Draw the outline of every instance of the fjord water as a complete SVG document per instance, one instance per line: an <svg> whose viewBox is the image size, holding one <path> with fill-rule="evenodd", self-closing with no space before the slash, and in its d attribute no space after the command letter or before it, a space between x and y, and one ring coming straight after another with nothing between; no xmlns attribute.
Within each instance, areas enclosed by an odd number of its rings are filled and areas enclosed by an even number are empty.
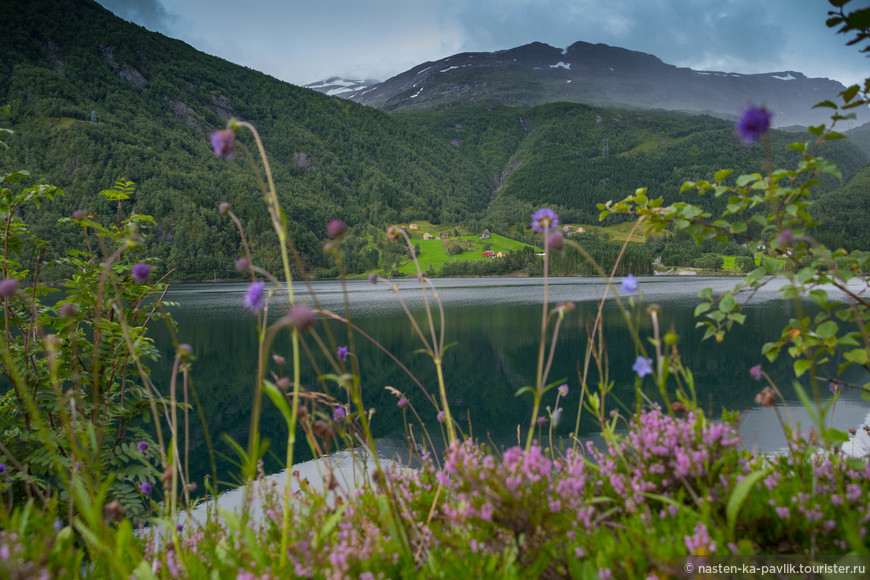
<svg viewBox="0 0 870 580"><path fill-rule="evenodd" d="M538 278L433 279L444 306L446 343L451 344L444 357L445 380L452 411L465 432L504 448L517 443L517 425L525 430L532 412L532 395L514 396L517 390L535 382L544 281ZM741 430L745 446L773 452L786 446L774 409L758 407L753 398L763 385L750 376L749 369L760 362L789 400L792 415L810 428L789 380L791 361L785 354L773 365L760 354L763 343L776 340L797 306L780 298L776 290L783 282L774 281L757 293L745 308L746 325L734 327L722 343L704 340L693 313L701 288L712 287L717 293L736 284L734 278L682 276L642 277L634 308L625 304L637 317L643 341L653 333L647 307L657 303L661 308L661 329L677 332L682 361L694 373L699 403L712 417L720 417L723 409L745 412ZM178 342L191 345L194 357L191 375L216 450L230 458L219 463L230 466L233 453L219 437L223 433L244 445L247 439L257 365L256 316L242 307L243 282L173 285L166 297L178 326ZM441 442L441 430L427 397L391 359L359 333L355 333L354 355L359 356L365 405L373 410L372 427L384 453L405 449L403 413L386 385L401 391L415 407L435 440ZM354 322L406 365L432 394L437 396L436 373L431 359L425 353L389 282L348 281L348 300ZM563 322L549 380L567 382L570 395L560 401L562 420L553 433L554 438L567 438L574 428L580 394L578 369L582 369L587 336L606 285L592 278L557 278L550 281L550 305L570 299L577 307ZM614 384L608 408L617 408L616 399L631 409L635 400L634 345L616 301L609 296L604 308L604 334L610 379ZM265 397L262 435L271 441L266 471L280 470L287 437L285 422ZM870 405L855 392L845 391L837 403L833 424L844 430L859 427L866 421ZM152 329L162 360L152 366L152 380L167 393L174 349L167 328L156 325ZM311 286L322 308L345 316L344 295L339 281L314 281ZM424 330L426 317L419 281L396 280L400 294ZM198 421L193 421L191 463L195 482L209 471L205 440ZM316 372L303 354L303 386L321 391ZM582 416L579 438L593 437L599 430L587 410ZM291 357L287 333L282 333L272 350L288 359L287 374ZM347 334L342 323L329 322L339 345L347 344ZM650 376L642 382L645 395L654 402L660 398ZM302 284L295 285L297 301L313 302ZM311 458L301 433L297 459ZM546 394L541 408L555 405L555 389ZM272 298L271 321L281 315L277 297ZM348 397L330 383L330 394L343 402ZM322 356L315 357L320 373L330 372ZM852 375L843 379L866 383L867 377ZM318 350L310 336L305 341L312 353ZM821 393L824 400L831 396L825 383ZM591 371L590 384L597 384L597 372ZM440 317L429 294L436 323ZM271 361L269 371L279 373L279 367ZM421 442L419 425L413 429Z"/></svg>

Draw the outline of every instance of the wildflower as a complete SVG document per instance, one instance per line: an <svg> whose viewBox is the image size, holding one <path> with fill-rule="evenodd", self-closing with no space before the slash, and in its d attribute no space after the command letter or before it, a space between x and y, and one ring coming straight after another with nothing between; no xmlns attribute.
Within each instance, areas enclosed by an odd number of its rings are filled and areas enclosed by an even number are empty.
<svg viewBox="0 0 870 580"><path fill-rule="evenodd" d="M340 237L347 231L347 227L343 221L339 220L333 220L328 223L326 227L327 235L331 238L335 239Z"/></svg>
<svg viewBox="0 0 870 580"><path fill-rule="evenodd" d="M784 229L778 234L774 240L774 243L776 246L786 248L792 246L794 242L794 236L790 230L791 229Z"/></svg>
<svg viewBox="0 0 870 580"><path fill-rule="evenodd" d="M139 487L141 493L145 495L150 495L152 491L152 489L151 485L147 482L142 482Z"/></svg>
<svg viewBox="0 0 870 580"><path fill-rule="evenodd" d="M344 362L347 358L348 353L348 349L347 346L341 346L339 347L338 348L337 355L340 360Z"/></svg>
<svg viewBox="0 0 870 580"><path fill-rule="evenodd" d="M346 412L343 407L339 407L333 410L333 420L336 422L343 422L346 418Z"/></svg>
<svg viewBox="0 0 870 580"><path fill-rule="evenodd" d="M762 137L769 130L772 113L763 107L749 107L743 114L735 127L735 131L742 140L745 145L750 145Z"/></svg>
<svg viewBox="0 0 870 580"><path fill-rule="evenodd" d="M642 356L638 356L632 368L641 378L647 375L652 374L651 359Z"/></svg>
<svg viewBox="0 0 870 580"><path fill-rule="evenodd" d="M192 356L192 348L189 344L183 343L178 346L179 354L182 358Z"/></svg>
<svg viewBox="0 0 870 580"><path fill-rule="evenodd" d="M85 210L79 209L74 211L73 210L72 217L74 220L83 220L87 218L87 213Z"/></svg>
<svg viewBox="0 0 870 580"><path fill-rule="evenodd" d="M558 216L552 209L546 208L540 209L532 215L532 220L531 227L535 232L542 233L551 231L557 227L559 223Z"/></svg>
<svg viewBox="0 0 870 580"><path fill-rule="evenodd" d="M288 377L280 377L275 383L277 387L283 391L287 391L292 383Z"/></svg>
<svg viewBox="0 0 870 580"><path fill-rule="evenodd" d="M178 524L176 527L177 532L180 533L183 531L183 524Z"/></svg>
<svg viewBox="0 0 870 580"><path fill-rule="evenodd" d="M226 215L229 213L230 209L230 204L226 202L221 202L218 207L219 213L221 215Z"/></svg>
<svg viewBox="0 0 870 580"><path fill-rule="evenodd" d="M373 273L369 275L368 279L370 283L375 284L378 282L378 275L375 273Z"/></svg>
<svg viewBox="0 0 870 580"><path fill-rule="evenodd" d="M313 425L313 430L316 436L322 439L326 442L330 441L334 435L334 431L330 425L326 421L322 420L316 420Z"/></svg>
<svg viewBox="0 0 870 580"><path fill-rule="evenodd" d="M232 159L234 155L235 139L235 133L229 129L224 129L212 133L211 139L212 148L216 156L226 159Z"/></svg>
<svg viewBox="0 0 870 580"><path fill-rule="evenodd" d="M569 390L567 384L563 384L558 387L558 391L559 395L563 397L567 396Z"/></svg>
<svg viewBox="0 0 870 580"><path fill-rule="evenodd" d="M9 298L13 296L17 291L18 287L16 279L9 278L3 280L0 284L0 297L4 298Z"/></svg>
<svg viewBox="0 0 870 580"><path fill-rule="evenodd" d="M292 326L298 330L306 329L314 325L315 317L315 313L310 307L304 304L296 304L291 309L289 313L286 317L290 324Z"/></svg>
<svg viewBox="0 0 870 580"><path fill-rule="evenodd" d="M757 380L761 380L762 376L761 364L759 364L752 367L749 372L750 372L751 376Z"/></svg>
<svg viewBox="0 0 870 580"><path fill-rule="evenodd" d="M632 293L638 290L639 285L635 277L630 273L622 280L621 286L624 293Z"/></svg>
<svg viewBox="0 0 870 580"><path fill-rule="evenodd" d="M560 423L562 411L561 408L557 408L553 413L551 419L553 427L556 427Z"/></svg>
<svg viewBox="0 0 870 580"><path fill-rule="evenodd" d="M442 410L437 415L437 420L442 423L445 421L446 417L446 412Z"/></svg>
<svg viewBox="0 0 870 580"><path fill-rule="evenodd" d="M546 243L547 247L557 251L563 249L564 245L564 239L562 233L558 231L551 233L547 238Z"/></svg>
<svg viewBox="0 0 870 580"><path fill-rule="evenodd" d="M841 392L842 388L842 384L839 382L835 380L831 380L829 384L829 388L832 393L832 394L837 395Z"/></svg>
<svg viewBox="0 0 870 580"><path fill-rule="evenodd" d="M146 441L139 441L137 444L137 449L140 454L144 454L148 449L150 447L150 443Z"/></svg>
<svg viewBox="0 0 870 580"><path fill-rule="evenodd" d="M546 423L547 419L544 417L538 417L536 421L537 425L540 426L544 425Z"/></svg>
<svg viewBox="0 0 870 580"><path fill-rule="evenodd" d="M7 469L7 467L5 463L0 463L0 475L2 475L6 473Z"/></svg>
<svg viewBox="0 0 870 580"><path fill-rule="evenodd" d="M776 404L774 391L769 387L764 387L764 389L755 396L755 402L765 407L775 406Z"/></svg>
<svg viewBox="0 0 870 580"><path fill-rule="evenodd" d="M398 406L401 408L406 408L409 406L409 402L405 397L401 397L398 402Z"/></svg>
<svg viewBox="0 0 870 580"><path fill-rule="evenodd" d="M66 318L71 318L75 313L77 309L75 304L67 302L61 305L59 311L60 316Z"/></svg>
<svg viewBox="0 0 870 580"><path fill-rule="evenodd" d="M240 272L245 272L249 270L250 266L250 261L246 258L239 258L235 264L235 269Z"/></svg>
<svg viewBox="0 0 870 580"><path fill-rule="evenodd" d="M259 312L264 306L263 299L264 283L261 281L250 284L243 298L243 306L255 313Z"/></svg>
<svg viewBox="0 0 870 580"><path fill-rule="evenodd" d="M135 282L139 283L143 283L150 277L151 273L151 267L147 264L141 262L134 265L131 270L131 274Z"/></svg>

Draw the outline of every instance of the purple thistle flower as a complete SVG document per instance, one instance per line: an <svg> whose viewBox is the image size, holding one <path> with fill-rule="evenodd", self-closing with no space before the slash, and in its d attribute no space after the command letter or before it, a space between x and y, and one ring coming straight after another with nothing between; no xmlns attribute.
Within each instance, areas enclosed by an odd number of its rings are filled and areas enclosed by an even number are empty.
<svg viewBox="0 0 870 580"><path fill-rule="evenodd" d="M347 227L343 221L339 220L332 220L327 224L326 229L327 235L331 238L335 239L340 237L347 231Z"/></svg>
<svg viewBox="0 0 870 580"><path fill-rule="evenodd" d="M295 304L285 318L289 321L290 325L299 330L306 329L314 325L315 320L315 313L307 304Z"/></svg>
<svg viewBox="0 0 870 580"><path fill-rule="evenodd" d="M143 283L150 277L151 273L151 268L148 264L139 262L132 267L131 272L133 278L135 282L139 283Z"/></svg>
<svg viewBox="0 0 870 580"><path fill-rule="evenodd" d="M337 355L340 360L344 362L347 358L348 352L348 347L346 346L341 346L339 347L338 348Z"/></svg>
<svg viewBox="0 0 870 580"><path fill-rule="evenodd" d="M559 395L563 397L567 396L567 395L569 391L568 386L567 384L563 384L558 387L558 391Z"/></svg>
<svg viewBox="0 0 870 580"><path fill-rule="evenodd" d="M638 356L632 368L641 378L653 372L651 365L652 359L641 356Z"/></svg>
<svg viewBox="0 0 870 580"><path fill-rule="evenodd" d="M630 272L622 281L621 285L623 292L630 293L637 291L639 286L638 282L634 276Z"/></svg>
<svg viewBox="0 0 870 580"><path fill-rule="evenodd" d="M564 239L562 233L557 231L547 236L546 243L547 247L557 251L563 249L564 245Z"/></svg>
<svg viewBox="0 0 870 580"><path fill-rule="evenodd" d="M558 216L552 209L546 208L540 209L532 215L532 220L531 227L535 232L542 233L553 231L558 226L559 222Z"/></svg>
<svg viewBox="0 0 870 580"><path fill-rule="evenodd" d="M211 144L215 155L225 159L232 159L234 155L235 139L235 133L229 129L224 129L212 133L211 138Z"/></svg>
<svg viewBox="0 0 870 580"><path fill-rule="evenodd" d="M243 306L255 313L259 312L264 306L263 299L264 283L261 281L250 284L243 298Z"/></svg>
<svg viewBox="0 0 870 580"><path fill-rule="evenodd" d="M147 482L142 482L139 487L141 493L145 495L150 495L152 491L152 489L151 485Z"/></svg>
<svg viewBox="0 0 870 580"><path fill-rule="evenodd" d="M343 407L339 407L333 410L333 418L334 422L343 422L346 418L346 412Z"/></svg>
<svg viewBox="0 0 870 580"><path fill-rule="evenodd" d="M146 441L139 441L137 444L137 449L140 454L144 454L148 449L151 445Z"/></svg>
<svg viewBox="0 0 870 580"><path fill-rule="evenodd" d="M12 278L7 278L0 282L0 297L4 298L10 298L16 293L18 289L17 280Z"/></svg>
<svg viewBox="0 0 870 580"><path fill-rule="evenodd" d="M735 131L742 140L745 145L750 145L762 137L769 130L772 113L763 107L749 107L743 114L738 122L735 126Z"/></svg>
<svg viewBox="0 0 870 580"><path fill-rule="evenodd" d="M180 533L183 531L183 524L178 524L176 527L177 532Z"/></svg>
<svg viewBox="0 0 870 580"><path fill-rule="evenodd" d="M409 402L405 397L401 397L398 402L398 406L403 409L408 407L409 406Z"/></svg>
<svg viewBox="0 0 870 580"><path fill-rule="evenodd" d="M761 365L759 364L752 367L749 372L750 372L751 376L757 380L761 380L762 376L762 372Z"/></svg>

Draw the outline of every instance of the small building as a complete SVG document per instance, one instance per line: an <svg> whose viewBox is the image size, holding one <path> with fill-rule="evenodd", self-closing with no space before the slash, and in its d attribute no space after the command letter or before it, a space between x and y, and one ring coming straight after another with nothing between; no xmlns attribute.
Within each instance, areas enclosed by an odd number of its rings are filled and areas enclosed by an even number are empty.
<svg viewBox="0 0 870 580"><path fill-rule="evenodd" d="M499 258L503 258L506 257L507 254L503 251L499 251L496 255L495 257Z"/></svg>
<svg viewBox="0 0 870 580"><path fill-rule="evenodd" d="M488 258L492 258L496 257L495 251L487 250L483 252L482 253L483 256Z"/></svg>
<svg viewBox="0 0 870 580"><path fill-rule="evenodd" d="M574 231L574 227L570 225L566 225L561 229L566 233L572 232Z"/></svg>
<svg viewBox="0 0 870 580"><path fill-rule="evenodd" d="M491 235L488 229L487 229L478 237L481 239L490 239L491 237Z"/></svg>
<svg viewBox="0 0 870 580"><path fill-rule="evenodd" d="M446 233L442 233L441 235L440 233L440 238L443 239L448 239L449 237L450 236Z"/></svg>
<svg viewBox="0 0 870 580"><path fill-rule="evenodd" d="M416 230L418 229L418 225L416 224L410 224L408 227L409 230Z"/></svg>
<svg viewBox="0 0 870 580"><path fill-rule="evenodd" d="M575 231L577 232L575 233L585 234L586 232L585 228L581 227L578 226Z"/></svg>
<svg viewBox="0 0 870 580"><path fill-rule="evenodd" d="M427 232L425 233L423 233L423 240L433 240L434 238L435 237L431 234Z"/></svg>

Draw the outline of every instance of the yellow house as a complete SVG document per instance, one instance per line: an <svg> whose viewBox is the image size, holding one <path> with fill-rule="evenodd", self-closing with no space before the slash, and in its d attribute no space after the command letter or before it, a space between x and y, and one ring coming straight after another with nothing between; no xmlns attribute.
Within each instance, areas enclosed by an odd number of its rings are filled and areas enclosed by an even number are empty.
<svg viewBox="0 0 870 580"><path fill-rule="evenodd" d="M501 251L499 251L496 255L497 258L502 258L506 257L507 254L505 252Z"/></svg>
<svg viewBox="0 0 870 580"><path fill-rule="evenodd" d="M432 234L428 233L423 233L423 239L426 240L430 240L434 239L434 236Z"/></svg>
<svg viewBox="0 0 870 580"><path fill-rule="evenodd" d="M416 230L418 229L418 225L416 224L410 224L408 227L409 230Z"/></svg>

